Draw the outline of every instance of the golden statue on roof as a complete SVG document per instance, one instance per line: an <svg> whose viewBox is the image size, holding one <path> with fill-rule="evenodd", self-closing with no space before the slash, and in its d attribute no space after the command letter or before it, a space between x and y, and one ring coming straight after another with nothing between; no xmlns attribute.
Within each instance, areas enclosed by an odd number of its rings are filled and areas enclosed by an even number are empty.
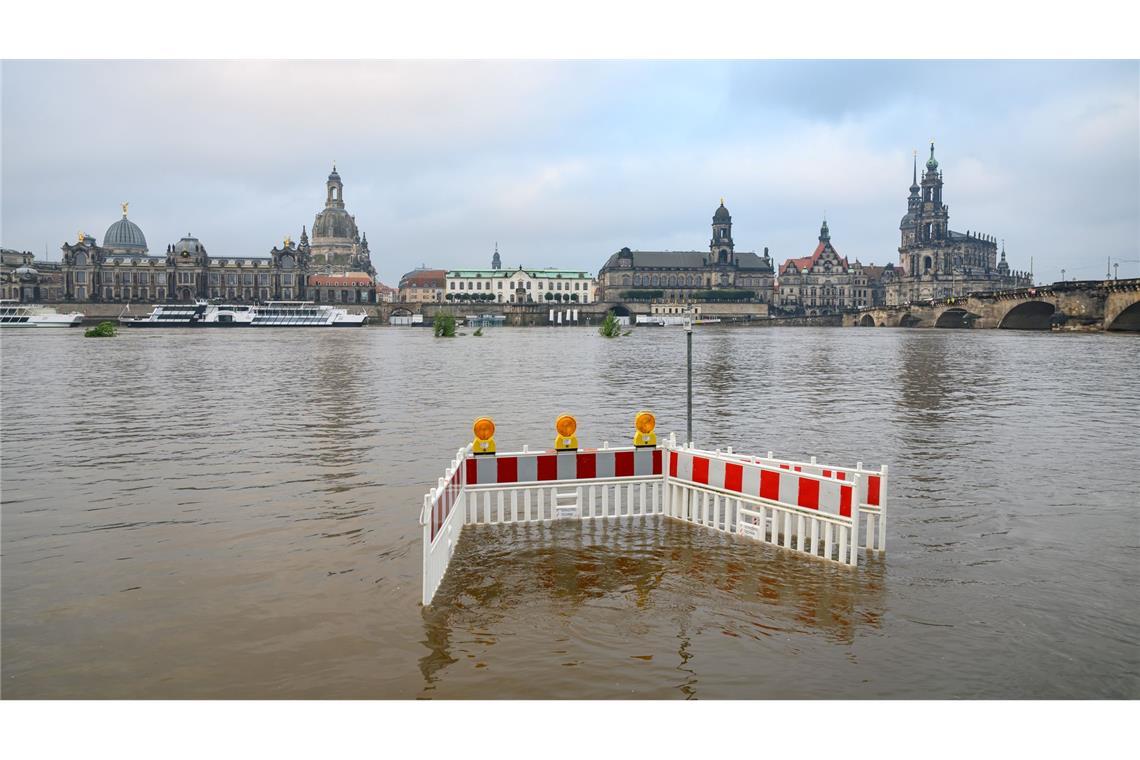
<svg viewBox="0 0 1140 760"><path fill-rule="evenodd" d="M77 243L83 243L86 237L85 231L78 231L77 236Z"/></svg>
<svg viewBox="0 0 1140 760"><path fill-rule="evenodd" d="M284 243L283 244L285 248L289 248L292 244L291 236L287 235L286 235L284 239Z"/></svg>
<svg viewBox="0 0 1140 760"><path fill-rule="evenodd" d="M122 212L123 216L127 218L129 202L122 202L121 204Z"/></svg>

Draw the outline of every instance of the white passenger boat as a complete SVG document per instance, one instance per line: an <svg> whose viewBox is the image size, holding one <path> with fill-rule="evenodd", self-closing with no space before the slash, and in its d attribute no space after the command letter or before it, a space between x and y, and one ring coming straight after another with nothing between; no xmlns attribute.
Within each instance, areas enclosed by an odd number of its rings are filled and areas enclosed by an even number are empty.
<svg viewBox="0 0 1140 760"><path fill-rule="evenodd" d="M0 327L42 328L47 327L73 327L78 326L83 322L84 314L76 312L61 314L48 307L32 304L22 303L15 300L0 300Z"/></svg>
<svg viewBox="0 0 1140 760"><path fill-rule="evenodd" d="M331 305L297 301L273 301L262 304L215 304L201 299L194 303L164 304L155 305L149 315L133 318L121 317L119 322L129 327L351 327L365 325L369 319L366 313L350 313L347 309Z"/></svg>

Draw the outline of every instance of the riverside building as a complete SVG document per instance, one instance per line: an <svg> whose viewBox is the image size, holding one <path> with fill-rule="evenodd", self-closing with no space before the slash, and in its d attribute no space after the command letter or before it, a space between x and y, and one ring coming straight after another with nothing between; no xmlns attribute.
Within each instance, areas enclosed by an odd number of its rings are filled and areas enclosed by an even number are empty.
<svg viewBox="0 0 1140 760"><path fill-rule="evenodd" d="M921 185L917 175L917 157L914 163L907 210L900 223L899 266L884 274L886 303L890 305L962 295L969 293L1020 288L1032 286L1032 277L1028 272L1011 271L1002 245L999 261L998 239L991 235L968 231L962 234L948 227L949 211L943 200L943 175L935 156L932 142Z"/></svg>
<svg viewBox="0 0 1140 760"><path fill-rule="evenodd" d="M520 266L516 269L502 269L500 256L496 246L490 269L456 269L446 271L444 300L449 301L482 301L500 303L575 303L588 304L596 301L596 282L588 271L550 268L531 269Z"/></svg>
<svg viewBox="0 0 1140 760"><path fill-rule="evenodd" d="M712 218L712 234L708 251L634 251L626 247L610 256L599 272L599 298L606 301L653 300L671 303L684 303L716 297L717 292L766 304L771 303L774 279L774 269L766 247L763 254L736 251L732 235L732 218L722 199Z"/></svg>
<svg viewBox="0 0 1140 760"><path fill-rule="evenodd" d="M325 208L315 215L312 244L304 225L297 243L287 236L281 246L272 248L267 256L212 256L201 241L189 233L160 254L151 254L143 230L128 217L128 204L122 204L122 217L109 226L100 245L94 236L80 232L75 243L63 243L60 270L60 299L81 302L193 301L200 298L244 302L321 299L327 302L376 303L377 292L367 239L345 207L342 182L335 166L327 179Z"/></svg>
<svg viewBox="0 0 1140 760"><path fill-rule="evenodd" d="M80 232L76 242L61 245L64 299L74 301L106 302L171 301L191 302L202 297L240 302L303 299L307 297L306 279L311 266L311 258L304 234L298 246L287 237L282 246L273 248L268 257L230 256L211 256L201 241L190 234L167 246L162 255L151 255L144 234L140 227L128 218L128 204L123 203L122 216L107 229L101 246L93 236Z"/></svg>
<svg viewBox="0 0 1140 760"><path fill-rule="evenodd" d="M811 255L786 261L780 268L775 299L777 308L785 314L814 316L841 312L846 309L883 304L883 289L881 280L884 267L864 266L858 261L850 262L839 254L832 244L828 225L826 219L822 223L817 246Z"/></svg>
<svg viewBox="0 0 1140 760"><path fill-rule="evenodd" d="M439 303L444 301L447 270L429 268L422 266L403 275L398 286L398 300L405 303Z"/></svg>

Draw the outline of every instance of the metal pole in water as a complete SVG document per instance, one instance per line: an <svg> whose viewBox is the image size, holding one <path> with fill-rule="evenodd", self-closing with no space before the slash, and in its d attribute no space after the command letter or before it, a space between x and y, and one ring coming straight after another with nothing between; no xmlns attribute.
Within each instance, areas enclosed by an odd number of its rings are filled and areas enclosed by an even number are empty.
<svg viewBox="0 0 1140 760"><path fill-rule="evenodd" d="M686 334L687 352L687 423L686 446L690 445L693 439L692 428L692 320L691 313L684 318L684 325Z"/></svg>

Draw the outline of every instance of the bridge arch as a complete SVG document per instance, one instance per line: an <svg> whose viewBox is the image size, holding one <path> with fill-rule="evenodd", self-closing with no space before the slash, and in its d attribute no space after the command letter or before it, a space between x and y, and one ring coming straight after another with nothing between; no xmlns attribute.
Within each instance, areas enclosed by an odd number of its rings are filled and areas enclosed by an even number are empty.
<svg viewBox="0 0 1140 760"><path fill-rule="evenodd" d="M860 319L857 326L864 327L875 327L876 323L874 317L870 314L864 314Z"/></svg>
<svg viewBox="0 0 1140 760"><path fill-rule="evenodd" d="M1057 311L1055 305L1047 301L1031 300L1017 305L1010 309L1000 321L998 327L1000 329L1042 330L1050 330Z"/></svg>
<svg viewBox="0 0 1140 760"><path fill-rule="evenodd" d="M412 316L413 313L411 309L404 307L397 307L391 310L389 315L389 319L392 317L403 317Z"/></svg>
<svg viewBox="0 0 1140 760"><path fill-rule="evenodd" d="M1119 313L1111 323L1105 326L1105 329L1112 331L1140 331L1140 301L1129 306Z"/></svg>
<svg viewBox="0 0 1140 760"><path fill-rule="evenodd" d="M921 324L921 319L906 311L900 318L897 326L907 328L916 327Z"/></svg>
<svg viewBox="0 0 1140 760"><path fill-rule="evenodd" d="M632 316L630 309L623 304L619 304L612 305L611 309L616 317L628 317Z"/></svg>
<svg viewBox="0 0 1140 760"><path fill-rule="evenodd" d="M946 310L939 315L934 325L937 328L947 328L951 329L970 328L978 317L978 315L968 312L965 308L954 307Z"/></svg>

